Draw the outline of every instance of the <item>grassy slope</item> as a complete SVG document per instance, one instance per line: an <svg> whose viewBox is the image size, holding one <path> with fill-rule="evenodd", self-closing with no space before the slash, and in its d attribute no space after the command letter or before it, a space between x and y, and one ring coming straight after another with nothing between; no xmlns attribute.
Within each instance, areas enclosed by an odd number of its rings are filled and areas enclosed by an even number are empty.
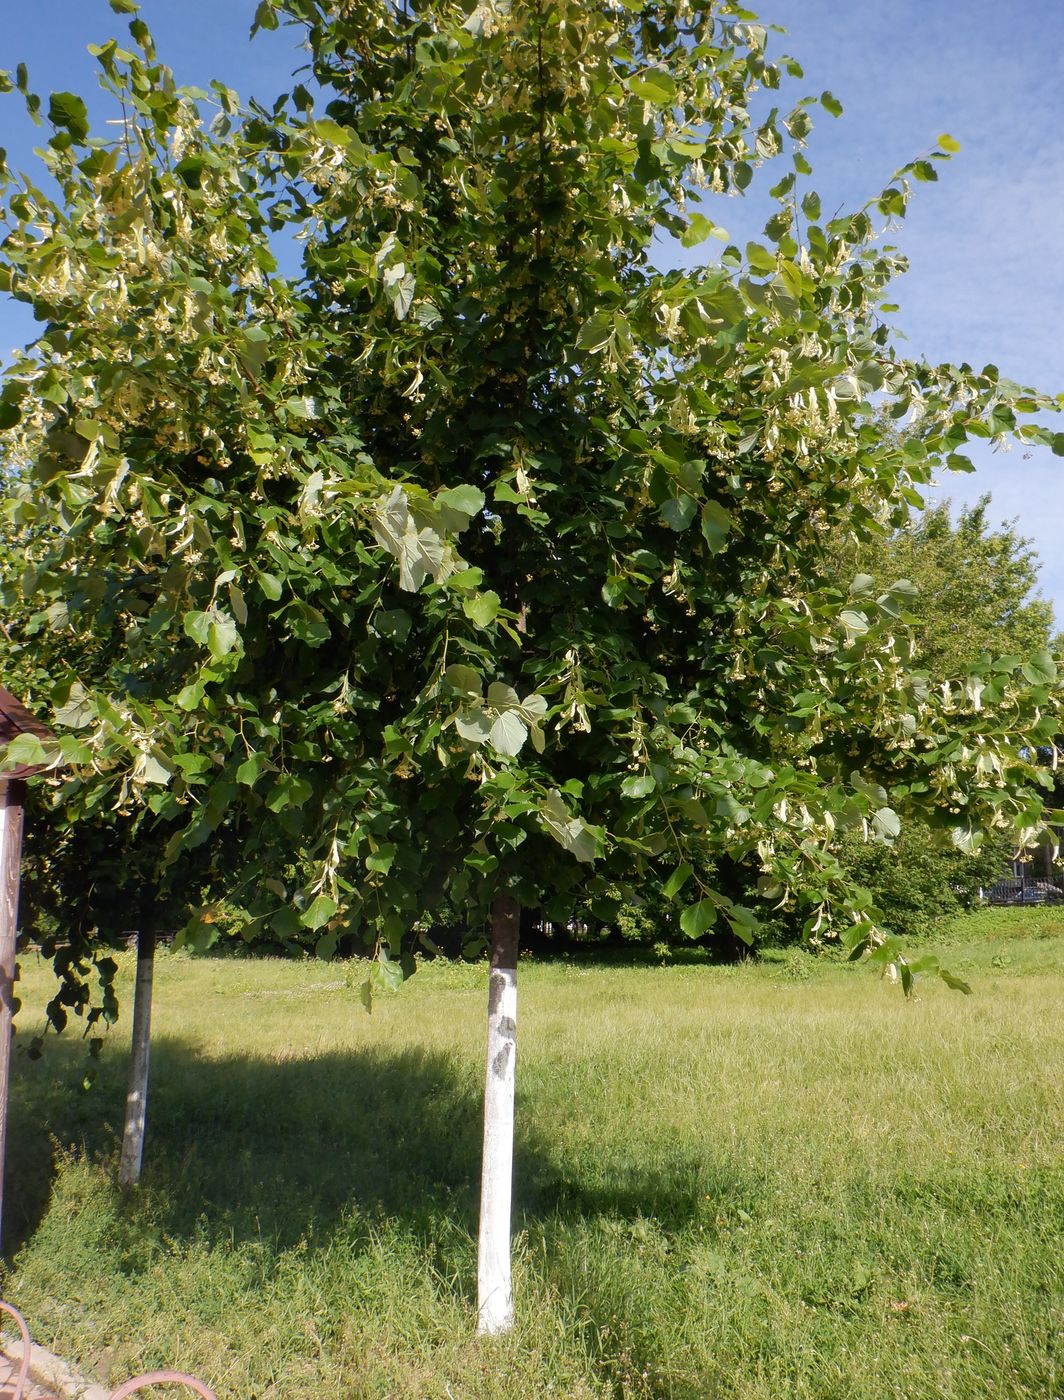
<svg viewBox="0 0 1064 1400"><path fill-rule="evenodd" d="M52 1045L42 1063L16 1056L15 1158L7 1192L25 1243L3 1292L26 1308L39 1340L113 1378L163 1361L203 1372L224 1397L434 1397L464 1400L610 1396L946 1400L1063 1395L1064 1167L1062 1156L1064 917L1037 911L983 912L942 935L950 967L973 978L976 995L965 999L934 983L911 1005L867 971L791 957L766 967L601 969L543 964L523 968L519 1066L517 1299L521 1325L512 1337L487 1346L472 1339L484 975L482 968L434 965L366 1018L342 967L160 958L145 1190L131 1206L110 1187L126 1053L119 1034L107 1047L96 1092L77 1093L84 1052L76 1041ZM48 984L43 969L26 968L23 993L32 1005ZM53 1157L46 1133L86 1150Z"/></svg>

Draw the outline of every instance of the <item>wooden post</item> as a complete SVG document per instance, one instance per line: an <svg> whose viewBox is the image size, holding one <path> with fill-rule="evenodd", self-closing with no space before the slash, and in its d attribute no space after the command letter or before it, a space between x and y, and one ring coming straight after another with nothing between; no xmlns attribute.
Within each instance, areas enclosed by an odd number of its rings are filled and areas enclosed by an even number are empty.
<svg viewBox="0 0 1064 1400"><path fill-rule="evenodd" d="M0 771L0 1231L2 1220L12 1028L14 1009L14 982L21 858L27 778L42 771L41 765L23 764ZM43 741L55 738L49 729L40 722L5 688L0 685L0 752L12 741L24 734L33 734Z"/></svg>
<svg viewBox="0 0 1064 1400"><path fill-rule="evenodd" d="M154 933L139 931L137 935L137 966L133 1009L131 1061L127 1092L124 1127L118 1178L120 1188L129 1190L139 1183L142 1164L149 1076L150 1036L155 945Z"/></svg>
<svg viewBox="0 0 1064 1400"><path fill-rule="evenodd" d="M6 1141L14 996L15 957L18 916L20 869L26 787L24 780L0 777L0 1238L2 1238L4 1168L6 1161Z"/></svg>
<svg viewBox="0 0 1064 1400"><path fill-rule="evenodd" d="M491 942L481 1199L478 1250L478 1335L492 1335L510 1330L513 1323L510 1240L514 1115L517 996L516 974L520 926L520 906L512 894L497 895L491 907Z"/></svg>

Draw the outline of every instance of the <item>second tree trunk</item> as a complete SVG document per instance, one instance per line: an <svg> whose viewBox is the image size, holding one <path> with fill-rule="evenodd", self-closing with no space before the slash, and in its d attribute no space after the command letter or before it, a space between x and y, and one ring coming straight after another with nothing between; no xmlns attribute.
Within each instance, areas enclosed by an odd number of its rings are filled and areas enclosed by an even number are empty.
<svg viewBox="0 0 1064 1400"><path fill-rule="evenodd" d="M133 1012L131 1061L126 1103L125 1120L119 1170L119 1186L128 1190L139 1182L142 1164L148 1090L155 939L154 934L139 932L137 936L137 965Z"/></svg>

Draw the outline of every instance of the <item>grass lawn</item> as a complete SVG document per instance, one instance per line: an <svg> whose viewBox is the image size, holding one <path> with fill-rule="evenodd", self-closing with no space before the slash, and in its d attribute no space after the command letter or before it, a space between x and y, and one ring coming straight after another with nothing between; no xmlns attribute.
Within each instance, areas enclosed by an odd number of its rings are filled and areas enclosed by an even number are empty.
<svg viewBox="0 0 1064 1400"><path fill-rule="evenodd" d="M35 1337L104 1379L166 1363L198 1371L228 1400L364 1397L459 1400L669 1396L682 1400L958 1400L1064 1396L1064 913L987 910L942 930L935 950L975 987L970 998L927 983L912 1004L868 970L792 953L761 965L626 967L533 963L522 965L518 1069L516 1332L490 1344L474 1340L475 1242L486 970L435 963L367 1017L357 1002L358 974L341 965L160 957L144 1189L128 1204L113 1187L127 1054L124 1033L109 1037L96 1090L80 1091L86 1056L76 1036L51 1042L41 1062L16 1053L6 1238L22 1240L2 1292L26 1310ZM50 974L24 961L22 1045L36 1024ZM122 992L129 993L133 959L122 965Z"/></svg>

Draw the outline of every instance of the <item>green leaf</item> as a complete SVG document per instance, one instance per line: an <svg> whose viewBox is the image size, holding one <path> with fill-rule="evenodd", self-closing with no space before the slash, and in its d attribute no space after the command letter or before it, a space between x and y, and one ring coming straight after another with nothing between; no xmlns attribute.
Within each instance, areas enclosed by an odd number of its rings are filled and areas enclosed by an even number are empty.
<svg viewBox="0 0 1064 1400"><path fill-rule="evenodd" d="M205 687L202 681L185 685L175 698L174 703L178 708L187 712L199 707L203 700L205 692Z"/></svg>
<svg viewBox="0 0 1064 1400"><path fill-rule="evenodd" d="M382 948L374 970L382 985L393 991L398 989L403 980L403 972L401 963L389 957L386 950Z"/></svg>
<svg viewBox="0 0 1064 1400"><path fill-rule="evenodd" d="M227 655L238 646L240 639L236 622L229 614L220 612L212 617L208 627L207 644L213 656L218 660Z"/></svg>
<svg viewBox="0 0 1064 1400"><path fill-rule="evenodd" d="M266 800L266 806L272 811L277 812L289 807L297 809L302 807L313 793L313 786L308 780L292 773L284 773L278 779Z"/></svg>
<svg viewBox="0 0 1064 1400"><path fill-rule="evenodd" d="M382 609L373 615L371 626L373 631L383 638L401 645L408 638L412 625L412 618L405 609Z"/></svg>
<svg viewBox="0 0 1064 1400"><path fill-rule="evenodd" d="M174 167L175 172L189 189L197 190L201 188L203 172L207 164L203 156L193 154L185 157ZM260 371L266 355L249 349L245 354L245 363L250 363L251 371L256 373L256 363Z"/></svg>
<svg viewBox="0 0 1064 1400"><path fill-rule="evenodd" d="M444 682L458 692L463 694L480 698L482 694L482 681L480 676L472 667L462 664L455 664L448 667L443 674Z"/></svg>
<svg viewBox="0 0 1064 1400"><path fill-rule="evenodd" d="M489 705L498 709L517 708L520 702L516 691L510 686L501 682L491 682L488 688L486 700Z"/></svg>
<svg viewBox="0 0 1064 1400"><path fill-rule="evenodd" d="M764 228L765 233L776 243L780 243L789 233L793 223L793 214L790 207L786 207L766 221Z"/></svg>
<svg viewBox="0 0 1064 1400"><path fill-rule="evenodd" d="M461 485L437 492L436 501L459 513L471 518L481 511L485 503L485 496L483 491L471 485Z"/></svg>
<svg viewBox="0 0 1064 1400"><path fill-rule="evenodd" d="M938 974L941 980L950 988L961 992L966 995L972 995L972 989L970 985L962 979L945 969L940 968Z"/></svg>
<svg viewBox="0 0 1064 1400"><path fill-rule="evenodd" d="M493 722L482 708L462 710L455 718L455 727L460 737L468 742L479 744L487 742L490 736Z"/></svg>
<svg viewBox="0 0 1064 1400"><path fill-rule="evenodd" d="M185 613L182 620L183 630L188 637L202 646L208 645L208 640L213 617L212 613L200 611Z"/></svg>
<svg viewBox="0 0 1064 1400"><path fill-rule="evenodd" d="M747 908L738 904L734 904L725 911L725 916L735 936L748 946L752 945L760 928L760 922L755 914Z"/></svg>
<svg viewBox="0 0 1064 1400"><path fill-rule="evenodd" d="M488 628L498 615L501 605L501 601L498 594L491 590L462 598L462 606L464 614L479 628Z"/></svg>
<svg viewBox="0 0 1064 1400"><path fill-rule="evenodd" d="M271 601L277 601L281 598L283 590L283 584L275 575L262 571L256 571L255 577L265 597Z"/></svg>
<svg viewBox="0 0 1064 1400"><path fill-rule="evenodd" d="M718 914L718 905L716 901L705 898L686 907L682 912L679 920L682 931L690 938L697 939L714 927Z"/></svg>
<svg viewBox="0 0 1064 1400"><path fill-rule="evenodd" d="M901 820L895 811L888 807L881 807L874 812L872 819L873 830L877 837L888 844L893 842L901 833Z"/></svg>
<svg viewBox="0 0 1064 1400"><path fill-rule="evenodd" d="M543 826L556 841L583 863L591 863L598 853L598 842L595 831L582 819L571 815L559 791L554 788L538 812Z"/></svg>
<svg viewBox="0 0 1064 1400"><path fill-rule="evenodd" d="M55 126L69 130L76 139L82 139L87 135L89 128L88 114L85 102L75 94L67 92L51 93L48 114L48 119Z"/></svg>
<svg viewBox="0 0 1064 1400"><path fill-rule="evenodd" d="M686 248L696 246L711 236L727 242L727 232L700 213L696 213L689 216L687 227L681 235L681 244Z"/></svg>
<svg viewBox="0 0 1064 1400"><path fill-rule="evenodd" d="M960 143L952 136L948 133L941 133L938 137L938 144L941 149L952 154L959 152L961 148Z"/></svg>
<svg viewBox="0 0 1064 1400"><path fill-rule="evenodd" d="M919 588L910 580L906 578L899 578L891 584L888 590L890 595L899 599L910 605L918 599L920 592Z"/></svg>
<svg viewBox="0 0 1064 1400"><path fill-rule="evenodd" d="M272 767L265 754L260 751L252 751L236 770L235 777L237 782L248 787L252 787L264 771L266 771Z"/></svg>
<svg viewBox="0 0 1064 1400"><path fill-rule="evenodd" d="M139 10L139 5L136 0L109 0L110 7L114 13L123 15L130 14L136 14Z"/></svg>
<svg viewBox="0 0 1064 1400"><path fill-rule="evenodd" d="M292 635L313 648L321 647L331 638L331 630L320 610L302 602L298 602L288 608L286 615Z"/></svg>
<svg viewBox="0 0 1064 1400"><path fill-rule="evenodd" d="M318 894L300 917L300 923L305 927L314 931L324 926L337 913L338 905L335 900L324 894Z"/></svg>
<svg viewBox="0 0 1064 1400"><path fill-rule="evenodd" d="M614 313L606 312L597 312L585 321L578 332L576 344L579 349L595 352L605 347L613 334L615 321Z"/></svg>
<svg viewBox="0 0 1064 1400"><path fill-rule="evenodd" d="M41 740L37 735L30 733L21 733L9 742L6 747L0 751L0 773L5 769L23 766L47 766L49 757Z"/></svg>
<svg viewBox="0 0 1064 1400"><path fill-rule="evenodd" d="M368 870L378 873L385 874L389 873L394 863L397 850L395 844L386 844L378 847L376 851L369 853L365 858L365 863Z"/></svg>
<svg viewBox="0 0 1064 1400"><path fill-rule="evenodd" d="M1047 650L1040 650L1032 655L1021 665L1021 673L1031 684L1053 684L1057 678L1057 667L1053 657Z"/></svg>
<svg viewBox="0 0 1064 1400"><path fill-rule="evenodd" d="M770 189L769 193L771 198L778 200L782 199L790 192L794 185L796 176L793 171L788 173Z"/></svg>
<svg viewBox="0 0 1064 1400"><path fill-rule="evenodd" d="M722 552L726 548L728 536L734 525L732 514L717 502L710 500L704 504L701 514L701 528L703 536L710 551L715 554Z"/></svg>
<svg viewBox="0 0 1064 1400"><path fill-rule="evenodd" d="M629 78L627 84L630 91L636 96L657 105L671 105L676 97L676 83L670 74L662 69L652 69L640 74Z"/></svg>
<svg viewBox="0 0 1064 1400"><path fill-rule="evenodd" d="M134 768L134 774L137 779L145 784L165 786L169 784L172 774L152 753L141 753Z"/></svg>
<svg viewBox="0 0 1064 1400"><path fill-rule="evenodd" d="M92 723L98 713L96 704L87 694L83 685L76 680L71 685L63 702L53 706L53 716L56 724L74 729L83 728Z"/></svg>
<svg viewBox="0 0 1064 1400"><path fill-rule="evenodd" d="M624 779L621 785L621 792L625 797L637 799L645 797L654 792L657 786L655 779L651 774L644 775L632 775Z"/></svg>
<svg viewBox="0 0 1064 1400"><path fill-rule="evenodd" d="M335 955L339 939L340 930L333 930L323 935L317 942L315 946L315 956L324 961L330 961Z"/></svg>
<svg viewBox="0 0 1064 1400"><path fill-rule="evenodd" d="M373 534L378 543L398 561L400 568L399 586L406 591L417 591L427 577L436 581L444 571L445 553L444 542L436 531L428 527L419 528L411 515L409 501L403 487L396 485L387 496L377 501L373 519Z"/></svg>
<svg viewBox="0 0 1064 1400"><path fill-rule="evenodd" d="M829 114L836 118L841 117L843 110L843 106L833 94L829 91L825 90L822 94L820 100L823 107Z"/></svg>
<svg viewBox="0 0 1064 1400"><path fill-rule="evenodd" d="M777 256L763 245L752 241L746 244L746 259L752 270L762 273L775 273L777 266Z"/></svg>
<svg viewBox="0 0 1064 1400"><path fill-rule="evenodd" d="M693 873L693 867L689 864L682 862L673 872L663 886L662 892L666 899L673 899L681 890Z"/></svg>
<svg viewBox="0 0 1064 1400"><path fill-rule="evenodd" d="M667 525L673 530L678 532L684 530L690 525L698 510L698 505L693 495L685 494L668 497L661 505L661 515Z"/></svg>
<svg viewBox="0 0 1064 1400"><path fill-rule="evenodd" d="M352 141L352 133L346 128L337 122L328 118L317 118L308 124L311 131L327 144L346 148L350 146ZM396 275L403 276L401 271Z"/></svg>
<svg viewBox="0 0 1064 1400"><path fill-rule="evenodd" d="M954 846L966 855L974 855L980 848L983 838L982 832L974 830L970 827L962 825L956 825L950 828L950 837Z"/></svg>
<svg viewBox="0 0 1064 1400"><path fill-rule="evenodd" d="M278 28L279 22L274 9L273 0L260 0L255 12L251 33L252 39L259 29L274 31Z"/></svg>
<svg viewBox="0 0 1064 1400"><path fill-rule="evenodd" d="M517 713L507 711L497 716L492 723L488 737L491 745L501 756L512 757L519 753L528 735L528 729Z"/></svg>
<svg viewBox="0 0 1064 1400"><path fill-rule="evenodd" d="M549 705L543 696L533 693L521 700L519 710L523 718L531 724L539 723L546 714Z"/></svg>

